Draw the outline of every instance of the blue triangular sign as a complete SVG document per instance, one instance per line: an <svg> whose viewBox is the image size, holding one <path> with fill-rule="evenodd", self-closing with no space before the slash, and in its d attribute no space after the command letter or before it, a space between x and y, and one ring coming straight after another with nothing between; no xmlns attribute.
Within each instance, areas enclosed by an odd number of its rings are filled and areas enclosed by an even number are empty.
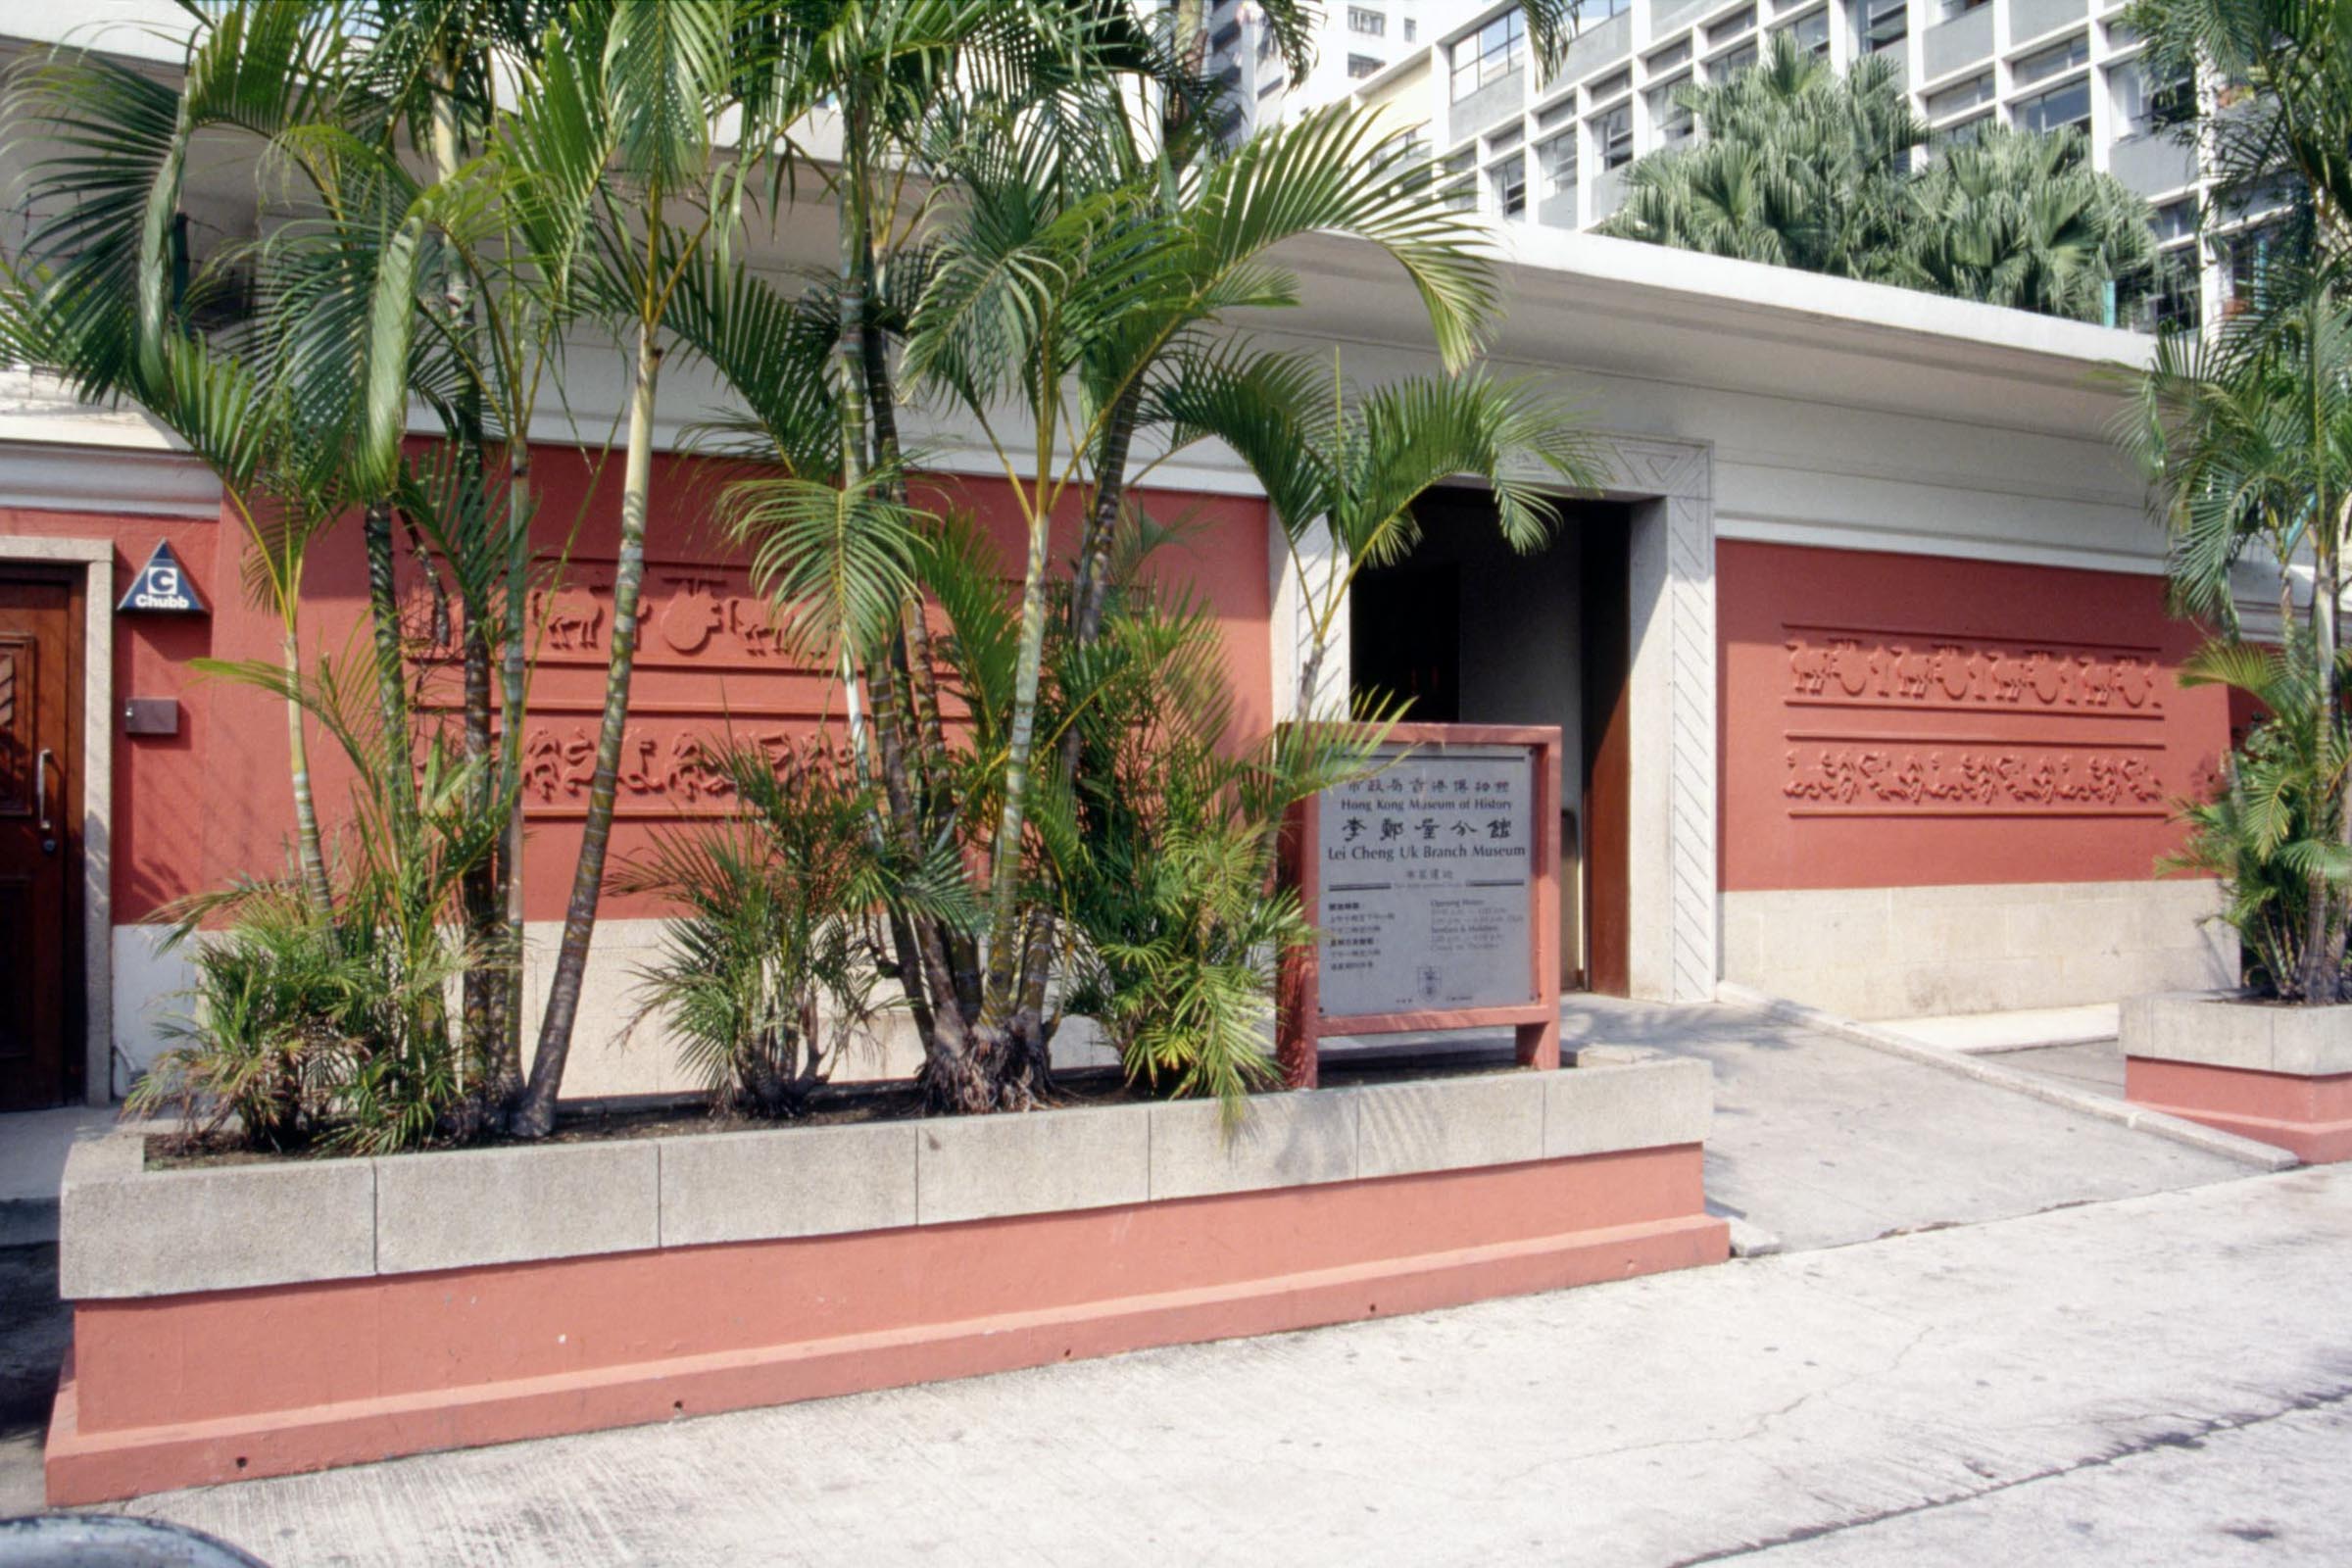
<svg viewBox="0 0 2352 1568"><path fill-rule="evenodd" d="M161 541L138 572L117 608L119 612L169 612L204 614L209 612L169 541Z"/></svg>

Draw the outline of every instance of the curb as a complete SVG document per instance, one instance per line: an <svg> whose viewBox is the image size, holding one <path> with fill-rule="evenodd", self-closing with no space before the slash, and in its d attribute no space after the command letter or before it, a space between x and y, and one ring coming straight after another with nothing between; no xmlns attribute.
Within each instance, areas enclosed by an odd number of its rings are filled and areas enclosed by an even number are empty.
<svg viewBox="0 0 2352 1568"><path fill-rule="evenodd" d="M2302 1163L2291 1152L2121 1101L2066 1087L1972 1055L1927 1045L1889 1031L1731 982L1721 982L1715 990L1718 1002L1827 1033L1860 1045L2231 1159L2264 1171L2294 1169Z"/></svg>

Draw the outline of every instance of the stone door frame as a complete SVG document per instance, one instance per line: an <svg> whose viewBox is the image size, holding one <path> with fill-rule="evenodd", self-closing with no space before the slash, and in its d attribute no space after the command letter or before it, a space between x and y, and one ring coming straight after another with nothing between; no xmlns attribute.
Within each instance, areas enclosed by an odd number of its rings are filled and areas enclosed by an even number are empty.
<svg viewBox="0 0 2352 1568"><path fill-rule="evenodd" d="M1718 689L1713 447L1707 442L1633 434L1607 435L1614 471L1601 499L1630 504L1629 607L1631 732L1628 919L1630 992L1638 999L1672 1002L1711 1001L1720 971L1718 858ZM1295 716L1298 663L1308 636L1299 577L1278 529L1269 527L1273 710L1278 722ZM1315 707L1327 713L1342 710L1349 655L1345 613L1325 657ZM1328 543L1303 550L1307 573L1330 568Z"/></svg>

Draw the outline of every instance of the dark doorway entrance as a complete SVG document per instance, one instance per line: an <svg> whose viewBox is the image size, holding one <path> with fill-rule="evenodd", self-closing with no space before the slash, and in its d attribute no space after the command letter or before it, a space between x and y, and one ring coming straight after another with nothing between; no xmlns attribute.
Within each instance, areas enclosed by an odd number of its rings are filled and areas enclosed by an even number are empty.
<svg viewBox="0 0 2352 1568"><path fill-rule="evenodd" d="M1483 490L1441 490L1426 498L1419 513L1424 538L1406 560L1361 572L1351 589L1349 636L1351 695L1410 699L1405 717L1426 722L1558 724L1563 732L1562 987L1626 994L1629 715L1628 508L1599 503L1566 506L1561 534L1542 553L1520 556L1499 537L1491 499Z"/></svg>
<svg viewBox="0 0 2352 1568"><path fill-rule="evenodd" d="M78 1090L79 1053L74 1050L80 1009L79 884L81 648L82 593L78 573L11 566L0 572L0 1110L57 1105Z"/></svg>

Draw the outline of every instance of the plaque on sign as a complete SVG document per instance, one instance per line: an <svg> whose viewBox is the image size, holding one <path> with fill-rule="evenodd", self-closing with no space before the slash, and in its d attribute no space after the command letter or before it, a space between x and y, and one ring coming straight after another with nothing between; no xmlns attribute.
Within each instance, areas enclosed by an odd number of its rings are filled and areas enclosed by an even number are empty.
<svg viewBox="0 0 2352 1568"><path fill-rule="evenodd" d="M1527 752L1524 748L1410 753L1396 757L1378 773L1326 794L1318 814L1320 1011L1327 1017L1526 1004L1537 999L1532 954L1531 884L1534 878L1533 779Z"/></svg>
<svg viewBox="0 0 2352 1568"><path fill-rule="evenodd" d="M159 542L117 607L118 612L208 613L207 610L168 540Z"/></svg>
<svg viewBox="0 0 2352 1568"><path fill-rule="evenodd" d="M1522 1060L1557 1064L1560 730L1549 727L1412 725L1394 727L1383 736L1377 770L1301 803L1285 842L1285 869L1318 931L1316 943L1285 964L1279 1042L1286 1077L1300 1086L1314 1082L1318 1040L1328 1036L1510 1027L1518 1034Z"/></svg>

